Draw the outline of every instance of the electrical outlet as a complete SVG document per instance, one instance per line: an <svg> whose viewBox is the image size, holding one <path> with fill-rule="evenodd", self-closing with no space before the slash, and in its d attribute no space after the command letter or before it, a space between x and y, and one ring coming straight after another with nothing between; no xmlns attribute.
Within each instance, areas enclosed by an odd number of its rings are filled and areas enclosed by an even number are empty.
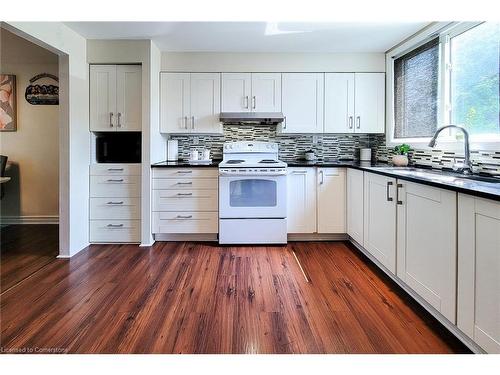
<svg viewBox="0 0 500 375"><path fill-rule="evenodd" d="M193 136L193 145L198 145L199 143L199 139L196 135L194 138Z"/></svg>
<svg viewBox="0 0 500 375"><path fill-rule="evenodd" d="M312 143L315 144L319 143L318 142L318 135L313 135L312 139Z"/></svg>

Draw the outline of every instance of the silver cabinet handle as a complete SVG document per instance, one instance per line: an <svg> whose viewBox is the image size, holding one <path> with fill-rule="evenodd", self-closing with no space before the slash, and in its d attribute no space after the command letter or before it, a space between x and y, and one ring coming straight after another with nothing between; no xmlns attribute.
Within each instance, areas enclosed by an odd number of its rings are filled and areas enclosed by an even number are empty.
<svg viewBox="0 0 500 375"><path fill-rule="evenodd" d="M192 129L195 129L195 117L193 116L191 116L191 125Z"/></svg>
<svg viewBox="0 0 500 375"><path fill-rule="evenodd" d="M124 226L123 224L108 224L107 227L112 228L120 228Z"/></svg>
<svg viewBox="0 0 500 375"><path fill-rule="evenodd" d="M191 185L194 183L192 182L177 182L176 185Z"/></svg>
<svg viewBox="0 0 500 375"><path fill-rule="evenodd" d="M177 171L178 174L188 174L192 173L192 170L188 170L184 171Z"/></svg>
<svg viewBox="0 0 500 375"><path fill-rule="evenodd" d="M324 174L323 170L318 171L320 172L321 179L320 180L320 185L324 184Z"/></svg>
<svg viewBox="0 0 500 375"><path fill-rule="evenodd" d="M177 193L177 196L191 196L194 194L192 193Z"/></svg>
<svg viewBox="0 0 500 375"><path fill-rule="evenodd" d="M397 191L396 197L398 206L399 205L403 205L403 201L400 200L399 189L403 187L403 185L401 184L397 184L397 188L396 193Z"/></svg>
<svg viewBox="0 0 500 375"><path fill-rule="evenodd" d="M108 204L106 205L121 205L125 202L121 201L117 202L110 201L106 203Z"/></svg>
<svg viewBox="0 0 500 375"><path fill-rule="evenodd" d="M192 215L185 216L181 215L177 215L177 217L175 218L182 219L189 219L193 217Z"/></svg>
<svg viewBox="0 0 500 375"><path fill-rule="evenodd" d="M184 128L187 129L188 129L187 120L187 116L185 116L184 119Z"/></svg>
<svg viewBox="0 0 500 375"><path fill-rule="evenodd" d="M117 114L117 125L120 129L121 127L121 114L119 111Z"/></svg>
<svg viewBox="0 0 500 375"><path fill-rule="evenodd" d="M110 127L113 127L113 114L111 111L109 114L109 123Z"/></svg>
<svg viewBox="0 0 500 375"><path fill-rule="evenodd" d="M107 182L122 182L125 180L121 179L107 179Z"/></svg>
<svg viewBox="0 0 500 375"><path fill-rule="evenodd" d="M256 96L253 96L252 99L253 105L252 103L252 108L255 109L256 109Z"/></svg>
<svg viewBox="0 0 500 375"><path fill-rule="evenodd" d="M245 109L248 109L249 107L249 97L247 96L245 96Z"/></svg>
<svg viewBox="0 0 500 375"><path fill-rule="evenodd" d="M356 128L359 129L360 129L360 116L357 116L356 121L357 119L357 124Z"/></svg>
<svg viewBox="0 0 500 375"><path fill-rule="evenodd" d="M107 168L108 171L122 171L125 169L123 168Z"/></svg>
<svg viewBox="0 0 500 375"><path fill-rule="evenodd" d="M349 129L353 129L353 116L349 116L349 121L348 119L349 125L348 124L349 128Z"/></svg>
<svg viewBox="0 0 500 375"><path fill-rule="evenodd" d="M287 118L288 117L284 116L284 124L283 129L286 129L287 127Z"/></svg>
<svg viewBox="0 0 500 375"><path fill-rule="evenodd" d="M392 200L393 202L393 198L391 197L390 196L390 186L394 185L392 181L388 181L387 184L386 191L387 201L391 202Z"/></svg>

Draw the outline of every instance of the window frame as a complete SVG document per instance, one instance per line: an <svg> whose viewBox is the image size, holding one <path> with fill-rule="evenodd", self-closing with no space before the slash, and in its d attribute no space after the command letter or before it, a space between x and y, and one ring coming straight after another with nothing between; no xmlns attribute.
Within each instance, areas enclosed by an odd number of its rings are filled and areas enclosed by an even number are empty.
<svg viewBox="0 0 500 375"><path fill-rule="evenodd" d="M430 150L428 143L432 137L404 138L394 138L395 119L394 96L394 64L395 60L437 37L439 38L440 48L438 94L438 129L450 123L451 113L451 38L461 34L483 23L483 22L436 22L431 24L412 37L390 50L386 54L386 143L389 147L404 143L408 144L413 148ZM500 150L500 135L492 137L487 135L471 135L471 149L478 150ZM463 151L463 144L452 136L452 131L439 134L438 149L448 151Z"/></svg>

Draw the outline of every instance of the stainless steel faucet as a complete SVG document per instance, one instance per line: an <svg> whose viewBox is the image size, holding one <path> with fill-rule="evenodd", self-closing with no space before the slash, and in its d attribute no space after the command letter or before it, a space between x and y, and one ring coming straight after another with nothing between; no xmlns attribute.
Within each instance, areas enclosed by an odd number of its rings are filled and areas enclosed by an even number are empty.
<svg viewBox="0 0 500 375"><path fill-rule="evenodd" d="M469 133L464 127L455 125L447 125L438 129L432 138L428 145L428 146L433 148L436 144L436 140L440 132L444 130L449 128L453 128L461 130L464 134L464 149L465 147L464 154L465 154L463 163L454 163L453 169L465 175L472 175L472 164L470 158L470 152Z"/></svg>

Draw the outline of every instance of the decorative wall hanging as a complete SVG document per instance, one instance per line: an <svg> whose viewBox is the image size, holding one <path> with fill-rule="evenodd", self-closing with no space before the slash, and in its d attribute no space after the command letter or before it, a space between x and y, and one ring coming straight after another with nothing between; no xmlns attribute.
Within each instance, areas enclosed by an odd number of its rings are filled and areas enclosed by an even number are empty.
<svg viewBox="0 0 500 375"><path fill-rule="evenodd" d="M58 82L58 77L54 75L47 73L42 73L30 79L30 85L26 89L25 93L25 97L28 102L33 105L59 105L59 87L56 85L45 85L33 84L38 80L42 78L50 78Z"/></svg>
<svg viewBox="0 0 500 375"><path fill-rule="evenodd" d="M16 76L7 74L0 74L0 131L17 131L17 123L16 119L17 115L16 110Z"/></svg>

